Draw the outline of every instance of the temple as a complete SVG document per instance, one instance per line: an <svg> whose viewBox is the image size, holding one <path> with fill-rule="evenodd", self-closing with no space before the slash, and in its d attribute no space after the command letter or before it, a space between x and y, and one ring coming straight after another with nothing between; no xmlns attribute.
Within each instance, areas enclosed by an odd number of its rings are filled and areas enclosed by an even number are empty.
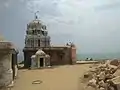
<svg viewBox="0 0 120 90"><path fill-rule="evenodd" d="M74 64L76 63L76 48L74 44L73 43L64 45L62 46L56 46L49 44L51 43L51 39L49 35L48 34L47 28L46 25L43 24L41 20L40 21L36 15L35 18L35 19L28 24L27 23L27 27L25 39L25 46L23 50L24 54L24 66L25 68L36 67L41 68L39 67L44 67L56 65Z"/></svg>

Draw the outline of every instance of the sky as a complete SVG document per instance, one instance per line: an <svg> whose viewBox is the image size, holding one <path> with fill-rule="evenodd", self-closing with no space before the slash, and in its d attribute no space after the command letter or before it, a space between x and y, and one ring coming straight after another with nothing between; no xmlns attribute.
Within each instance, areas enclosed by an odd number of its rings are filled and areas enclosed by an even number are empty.
<svg viewBox="0 0 120 90"><path fill-rule="evenodd" d="M68 42L74 42L77 48L77 52L80 53L112 53L120 52L120 0L0 0L0 34L3 35L5 39L13 42L21 51L24 46L24 41L27 24L34 19L34 13L39 10L38 16L47 27L49 34L51 37L51 41L53 45L64 45Z"/></svg>

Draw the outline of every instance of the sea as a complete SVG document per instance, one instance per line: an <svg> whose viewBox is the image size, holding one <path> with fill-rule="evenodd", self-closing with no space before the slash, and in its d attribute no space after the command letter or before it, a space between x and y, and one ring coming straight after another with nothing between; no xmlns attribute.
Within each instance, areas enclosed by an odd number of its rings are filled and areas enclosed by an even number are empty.
<svg viewBox="0 0 120 90"><path fill-rule="evenodd" d="M101 53L87 54L79 54L81 53L77 54L77 60L85 60L87 58L92 58L93 60L97 60L110 59L120 59L120 53Z"/></svg>

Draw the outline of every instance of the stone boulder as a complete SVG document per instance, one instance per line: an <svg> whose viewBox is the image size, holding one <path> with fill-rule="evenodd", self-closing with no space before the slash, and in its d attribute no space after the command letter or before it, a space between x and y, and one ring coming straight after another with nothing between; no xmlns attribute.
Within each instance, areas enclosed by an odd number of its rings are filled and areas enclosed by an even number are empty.
<svg viewBox="0 0 120 90"><path fill-rule="evenodd" d="M120 70L118 70L112 75L116 76L120 76Z"/></svg>
<svg viewBox="0 0 120 90"><path fill-rule="evenodd" d="M92 68L90 68L88 72L85 74L84 73L84 78L87 78L87 86L89 86L95 89L96 90L119 90L120 88L120 72L118 68L120 67L119 62L115 60L114 61L110 61L110 64L109 61L105 64L100 64L99 66ZM89 77L91 77L92 76L91 80ZM119 89L116 89L117 88Z"/></svg>
<svg viewBox="0 0 120 90"><path fill-rule="evenodd" d="M102 87L101 86L99 90L106 90L106 89Z"/></svg>
<svg viewBox="0 0 120 90"><path fill-rule="evenodd" d="M84 74L84 78L91 78L93 73L91 72L87 72Z"/></svg>
<svg viewBox="0 0 120 90"><path fill-rule="evenodd" d="M110 65L118 66L119 65L119 61L116 59L111 61L110 60Z"/></svg>
<svg viewBox="0 0 120 90"><path fill-rule="evenodd" d="M91 79L91 81L90 79L87 85L88 86L94 87L94 89L97 85L96 84L96 80L95 79Z"/></svg>
<svg viewBox="0 0 120 90"><path fill-rule="evenodd" d="M89 76L89 73L85 73L84 76L84 78L89 78L90 74Z"/></svg>
<svg viewBox="0 0 120 90"><path fill-rule="evenodd" d="M120 76L118 76L112 79L110 80L115 84L120 84Z"/></svg>
<svg viewBox="0 0 120 90"><path fill-rule="evenodd" d="M96 90L96 89L92 87L88 87L84 89L83 90ZM83 89L79 89L81 90Z"/></svg>
<svg viewBox="0 0 120 90"><path fill-rule="evenodd" d="M120 90L120 84L117 84L117 90Z"/></svg>

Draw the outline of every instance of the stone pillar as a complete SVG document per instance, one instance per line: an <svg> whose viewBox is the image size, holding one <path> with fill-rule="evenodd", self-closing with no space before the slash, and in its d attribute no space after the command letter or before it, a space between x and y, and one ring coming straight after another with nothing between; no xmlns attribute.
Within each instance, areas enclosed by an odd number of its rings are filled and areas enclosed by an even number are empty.
<svg viewBox="0 0 120 90"><path fill-rule="evenodd" d="M36 47L38 47L38 39L36 39Z"/></svg>
<svg viewBox="0 0 120 90"><path fill-rule="evenodd" d="M24 55L24 67L26 67L26 53L27 52L23 51Z"/></svg>
<svg viewBox="0 0 120 90"><path fill-rule="evenodd" d="M37 63L39 69L40 65L40 61L38 56L37 55L37 59L38 65Z"/></svg>
<svg viewBox="0 0 120 90"><path fill-rule="evenodd" d="M43 67L46 67L45 62L45 58L43 58Z"/></svg>
<svg viewBox="0 0 120 90"><path fill-rule="evenodd" d="M30 47L31 43L30 45L31 42L29 38L28 47Z"/></svg>
<svg viewBox="0 0 120 90"><path fill-rule="evenodd" d="M12 80L14 80L13 76L12 63L12 53L14 51L9 52L9 60L10 68L8 72L9 75L10 73L12 83L11 81L10 85L11 84L15 82Z"/></svg>
<svg viewBox="0 0 120 90"><path fill-rule="evenodd" d="M31 47L31 38L30 41L30 45L29 43L30 46L28 47Z"/></svg>
<svg viewBox="0 0 120 90"><path fill-rule="evenodd" d="M18 71L17 65L15 65L15 77L17 77Z"/></svg>
<svg viewBox="0 0 120 90"><path fill-rule="evenodd" d="M36 39L34 39L34 47L36 47Z"/></svg>
<svg viewBox="0 0 120 90"><path fill-rule="evenodd" d="M35 67L33 65L34 61L33 63L33 58L31 58L31 68Z"/></svg>
<svg viewBox="0 0 120 90"><path fill-rule="evenodd" d="M11 66L12 68L12 53L10 51L9 56L9 61L10 67L12 70Z"/></svg>

